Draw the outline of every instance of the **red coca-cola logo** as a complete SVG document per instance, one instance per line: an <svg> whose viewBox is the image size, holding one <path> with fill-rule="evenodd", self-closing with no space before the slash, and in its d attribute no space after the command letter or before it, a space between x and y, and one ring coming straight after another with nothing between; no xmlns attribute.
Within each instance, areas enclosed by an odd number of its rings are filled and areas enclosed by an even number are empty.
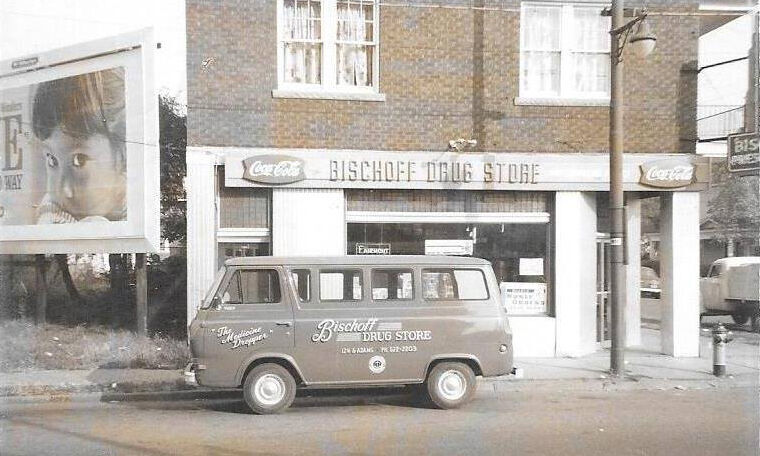
<svg viewBox="0 0 760 456"><path fill-rule="evenodd" d="M254 182L279 185L297 182L305 179L303 160L294 157L279 155L261 155L247 158L243 161L244 171L243 178Z"/></svg>
<svg viewBox="0 0 760 456"><path fill-rule="evenodd" d="M654 187L669 188L681 187L686 186L692 183L694 179L694 165L687 161L682 159L665 159L645 163L640 165L641 171L640 183L646 185Z"/></svg>

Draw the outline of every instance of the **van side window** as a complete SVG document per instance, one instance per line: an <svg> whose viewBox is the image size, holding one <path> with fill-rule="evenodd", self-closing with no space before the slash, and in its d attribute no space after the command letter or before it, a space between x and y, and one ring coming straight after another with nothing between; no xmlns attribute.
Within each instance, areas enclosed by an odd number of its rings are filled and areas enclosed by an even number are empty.
<svg viewBox="0 0 760 456"><path fill-rule="evenodd" d="M372 290L372 300L409 300L413 299L413 274L411 270L407 269L373 269L371 274Z"/></svg>
<svg viewBox="0 0 760 456"><path fill-rule="evenodd" d="M362 299L362 270L323 270L319 272L320 290L320 301L358 301Z"/></svg>
<svg viewBox="0 0 760 456"><path fill-rule="evenodd" d="M247 304L264 304L279 303L281 300L281 294L278 271L271 269L257 269L255 270L243 270L239 271L243 302Z"/></svg>
<svg viewBox="0 0 760 456"><path fill-rule="evenodd" d="M488 299L489 295L483 272L478 269L468 269L438 268L436 269L423 269L422 274L423 296L426 300L481 300Z"/></svg>
<svg viewBox="0 0 760 456"><path fill-rule="evenodd" d="M721 273L722 265L718 263L718 264L712 264L708 273L708 277L719 277Z"/></svg>
<svg viewBox="0 0 760 456"><path fill-rule="evenodd" d="M221 299L222 303L239 304L242 302L241 295L239 271L235 271L232 276L225 290L221 295Z"/></svg>
<svg viewBox="0 0 760 456"><path fill-rule="evenodd" d="M300 302L309 302L311 299L310 292L311 294L311 289L310 270L306 269L293 269L291 273L294 284L296 285L298 297Z"/></svg>

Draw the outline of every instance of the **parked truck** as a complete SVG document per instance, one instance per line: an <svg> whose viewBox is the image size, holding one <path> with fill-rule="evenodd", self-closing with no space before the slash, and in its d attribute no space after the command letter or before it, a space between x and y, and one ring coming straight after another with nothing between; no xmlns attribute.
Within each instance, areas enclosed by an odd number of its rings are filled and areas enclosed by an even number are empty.
<svg viewBox="0 0 760 456"><path fill-rule="evenodd" d="M706 276L700 280L701 307L702 315L731 315L736 324L744 324L751 319L753 331L760 331L760 257L730 257L716 260L711 265Z"/></svg>

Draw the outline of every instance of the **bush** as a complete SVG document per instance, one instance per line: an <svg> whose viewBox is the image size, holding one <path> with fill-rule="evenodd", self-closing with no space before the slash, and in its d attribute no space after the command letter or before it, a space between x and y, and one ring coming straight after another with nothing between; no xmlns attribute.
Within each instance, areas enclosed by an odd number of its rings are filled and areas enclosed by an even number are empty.
<svg viewBox="0 0 760 456"><path fill-rule="evenodd" d="M184 367L190 356L186 341L161 336L145 337L128 331L84 326L67 327L53 324L38 326L23 320L0 321L0 372L9 372L23 370L67 369L124 368L176 369Z"/></svg>

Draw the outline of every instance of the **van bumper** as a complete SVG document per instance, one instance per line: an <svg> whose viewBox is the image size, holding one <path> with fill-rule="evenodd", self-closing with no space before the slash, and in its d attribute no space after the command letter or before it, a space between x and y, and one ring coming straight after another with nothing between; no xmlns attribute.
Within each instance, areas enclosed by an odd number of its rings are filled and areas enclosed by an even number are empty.
<svg viewBox="0 0 760 456"><path fill-rule="evenodd" d="M186 385L195 387L200 386L197 376L197 370L204 370L205 366L199 364L191 360L185 367L183 377Z"/></svg>

